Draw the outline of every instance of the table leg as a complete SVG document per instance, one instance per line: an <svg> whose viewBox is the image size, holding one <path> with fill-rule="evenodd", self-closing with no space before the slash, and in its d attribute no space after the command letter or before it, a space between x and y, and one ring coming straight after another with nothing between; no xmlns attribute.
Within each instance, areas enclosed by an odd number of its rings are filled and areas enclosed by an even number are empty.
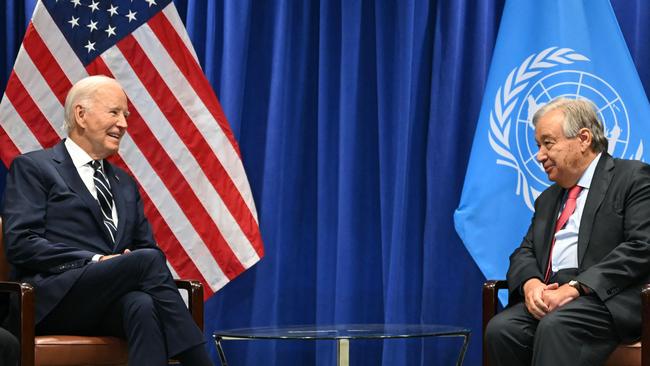
<svg viewBox="0 0 650 366"><path fill-rule="evenodd" d="M228 366L228 364L221 344L222 338L220 337L214 337L215 339L217 349L221 365L224 366Z"/></svg>
<svg viewBox="0 0 650 366"><path fill-rule="evenodd" d="M349 366L349 339L338 339L337 342L337 366Z"/></svg>
<svg viewBox="0 0 650 366"><path fill-rule="evenodd" d="M463 344L460 351L457 363L457 366L462 366L464 359L465 354L467 350L469 341L470 334L469 333L462 336L463 338Z"/></svg>

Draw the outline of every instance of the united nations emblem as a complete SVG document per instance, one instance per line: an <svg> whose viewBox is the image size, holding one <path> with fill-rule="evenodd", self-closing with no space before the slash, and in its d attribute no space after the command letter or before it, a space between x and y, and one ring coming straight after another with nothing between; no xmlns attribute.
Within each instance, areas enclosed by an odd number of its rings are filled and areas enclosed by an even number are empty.
<svg viewBox="0 0 650 366"><path fill-rule="evenodd" d="M639 160L643 154L643 141L632 151L629 145L631 130L630 122L625 104L616 90L605 80L596 75L579 70L567 69L567 65L578 65L583 62L590 62L588 58L568 48L551 47L532 55L510 72L503 85L498 88L490 114L489 144L500 157L495 163L515 169L517 173L516 195L522 196L528 208L532 211L534 201L550 183L542 167L536 160L537 147L534 138L533 116L536 111L551 100L558 97L574 98L586 98L596 105L600 119L604 124L605 135L609 142L608 152L613 156Z"/></svg>

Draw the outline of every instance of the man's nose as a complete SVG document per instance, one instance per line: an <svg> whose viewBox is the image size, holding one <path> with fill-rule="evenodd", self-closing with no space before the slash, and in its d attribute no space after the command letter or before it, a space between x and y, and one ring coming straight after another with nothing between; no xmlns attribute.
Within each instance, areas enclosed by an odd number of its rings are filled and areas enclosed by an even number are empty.
<svg viewBox="0 0 650 366"><path fill-rule="evenodd" d="M128 127L128 123L127 122L126 117L124 114L120 114L120 115L118 118L117 126L125 129Z"/></svg>
<svg viewBox="0 0 650 366"><path fill-rule="evenodd" d="M540 147L536 155L536 158L538 162L542 162L545 160L546 160L547 155L545 149L542 147Z"/></svg>

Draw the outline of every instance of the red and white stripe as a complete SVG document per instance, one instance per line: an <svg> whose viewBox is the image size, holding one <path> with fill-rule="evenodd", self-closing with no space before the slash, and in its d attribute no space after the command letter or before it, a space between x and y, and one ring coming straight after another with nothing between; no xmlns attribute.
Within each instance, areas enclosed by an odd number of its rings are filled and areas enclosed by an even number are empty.
<svg viewBox="0 0 650 366"><path fill-rule="evenodd" d="M238 146L216 97L201 69L194 50L173 3L107 51L86 67L82 65L55 24L45 7L38 3L0 105L0 157L7 166L17 154L53 145L65 136L62 128L64 100L67 92L74 82L88 75L101 74L112 76L121 83L129 99L129 128L121 143L119 155L111 159L132 175L140 183L146 214L153 227L157 242L166 253L173 272L180 277L199 279L205 284L207 298L261 258L264 252L253 198L242 164Z"/></svg>

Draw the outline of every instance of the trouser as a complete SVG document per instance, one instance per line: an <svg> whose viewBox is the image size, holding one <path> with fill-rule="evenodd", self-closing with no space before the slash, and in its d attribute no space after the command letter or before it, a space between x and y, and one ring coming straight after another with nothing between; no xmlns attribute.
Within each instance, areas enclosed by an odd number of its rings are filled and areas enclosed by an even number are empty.
<svg viewBox="0 0 650 366"><path fill-rule="evenodd" d="M501 365L514 366L518 365L559 366L602 365L620 341L615 329L611 315L603 303L596 296L581 296L544 316L541 320L535 319L528 311L523 302L513 305L495 316L488 324L486 331L486 346L491 365Z"/></svg>
<svg viewBox="0 0 650 366"><path fill-rule="evenodd" d="M13 366L17 366L19 358L20 352L20 345L18 339L8 331L3 328L0 328L0 365Z"/></svg>
<svg viewBox="0 0 650 366"><path fill-rule="evenodd" d="M204 343L203 335L193 320L180 295L165 262L164 254L155 249L140 249L101 262L89 264L83 274L59 303L36 327L37 334L65 334L112 335L126 338L129 346L129 365L167 365L168 358Z"/></svg>

